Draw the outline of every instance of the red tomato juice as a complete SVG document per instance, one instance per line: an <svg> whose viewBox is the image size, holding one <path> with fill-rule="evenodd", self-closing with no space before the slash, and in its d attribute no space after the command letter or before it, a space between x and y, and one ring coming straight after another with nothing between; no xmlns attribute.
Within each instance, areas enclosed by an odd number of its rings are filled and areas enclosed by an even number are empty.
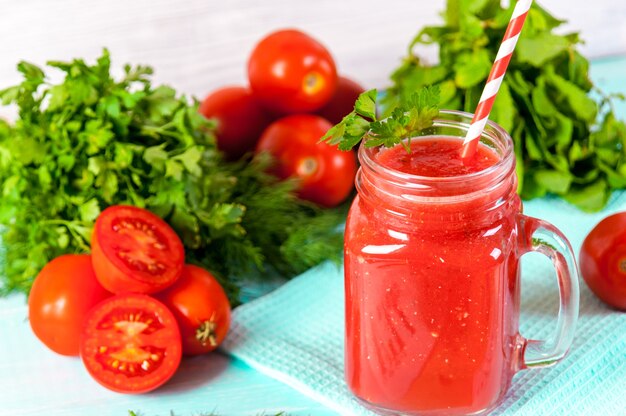
<svg viewBox="0 0 626 416"><path fill-rule="evenodd" d="M516 356L519 301L518 262L513 242L516 237L515 213L520 211L521 204L514 191L497 196L497 190L484 190L478 197L443 203L427 203L420 200L407 206L401 215L389 215L397 204L378 189L359 193L352 206L346 227L346 380L353 393L367 404L408 414L469 414L493 407L505 392L516 369ZM473 174L494 166L499 160L498 153L481 144L476 157L467 166L460 158L462 139L449 137L431 137L412 141L410 154L401 146L379 151L373 159L383 167L413 175L442 178ZM375 195L365 202L366 192Z"/></svg>

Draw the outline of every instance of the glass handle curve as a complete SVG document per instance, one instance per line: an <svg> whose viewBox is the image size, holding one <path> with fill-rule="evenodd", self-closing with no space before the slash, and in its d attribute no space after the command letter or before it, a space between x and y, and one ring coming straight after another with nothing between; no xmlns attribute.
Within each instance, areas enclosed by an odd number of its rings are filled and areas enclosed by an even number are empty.
<svg viewBox="0 0 626 416"><path fill-rule="evenodd" d="M556 331L548 340L536 340L523 338L524 347L520 359L521 368L538 368L550 366L561 360L567 353L572 343L579 310L579 275L574 253L569 242L561 232L551 224L535 218L520 215L518 219L519 230L522 241L521 254L536 252L543 254L551 260L555 269L558 283L560 302Z"/></svg>

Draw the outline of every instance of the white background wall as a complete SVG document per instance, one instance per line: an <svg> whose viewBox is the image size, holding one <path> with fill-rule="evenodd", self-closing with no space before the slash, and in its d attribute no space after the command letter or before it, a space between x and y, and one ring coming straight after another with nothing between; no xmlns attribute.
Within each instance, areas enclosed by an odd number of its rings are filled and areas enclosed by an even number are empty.
<svg viewBox="0 0 626 416"><path fill-rule="evenodd" d="M14 65L23 59L41 64L50 59L66 60L72 57L94 58L105 45L110 49L117 68L126 62L150 64L156 69L156 80L172 85L181 91L201 97L216 86L244 82L247 56L254 45L264 34L281 27L299 27L324 42L334 55L341 72L348 74L368 87L384 86L391 70L397 65L413 35L423 26L441 22L438 14L445 6L445 0L212 0L0 0L0 89L19 81ZM622 53L626 55L626 0L543 0L541 4L559 17L570 21L565 30L579 30L587 42L582 50L593 57Z"/></svg>

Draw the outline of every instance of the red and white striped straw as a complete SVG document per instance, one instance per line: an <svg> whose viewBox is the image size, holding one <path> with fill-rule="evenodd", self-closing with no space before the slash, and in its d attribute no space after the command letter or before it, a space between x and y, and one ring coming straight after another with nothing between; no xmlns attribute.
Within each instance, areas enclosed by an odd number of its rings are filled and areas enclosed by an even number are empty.
<svg viewBox="0 0 626 416"><path fill-rule="evenodd" d="M463 144L461 155L462 159L467 160L471 158L475 154L476 148L486 124L498 91L502 82L523 26L532 3L532 0L518 0L493 65Z"/></svg>

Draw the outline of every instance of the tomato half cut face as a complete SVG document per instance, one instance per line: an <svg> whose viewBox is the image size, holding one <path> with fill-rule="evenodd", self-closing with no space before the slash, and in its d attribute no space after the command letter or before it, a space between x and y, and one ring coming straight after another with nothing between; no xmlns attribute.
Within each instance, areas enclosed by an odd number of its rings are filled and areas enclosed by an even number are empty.
<svg viewBox="0 0 626 416"><path fill-rule="evenodd" d="M102 302L92 309L85 321L81 338L80 353L84 364L91 376L104 387L117 392L126 393L143 393L156 389L172 377L179 365L182 354L181 336L174 316L162 303L146 295L134 294L124 294L110 298Z"/></svg>
<svg viewBox="0 0 626 416"><path fill-rule="evenodd" d="M161 290L175 282L181 275L184 263L184 249L181 241L173 229L158 216L142 208L118 205L105 209L96 220L92 242L92 259L97 278L104 287L114 293L134 292L139 293L153 293Z"/></svg>

